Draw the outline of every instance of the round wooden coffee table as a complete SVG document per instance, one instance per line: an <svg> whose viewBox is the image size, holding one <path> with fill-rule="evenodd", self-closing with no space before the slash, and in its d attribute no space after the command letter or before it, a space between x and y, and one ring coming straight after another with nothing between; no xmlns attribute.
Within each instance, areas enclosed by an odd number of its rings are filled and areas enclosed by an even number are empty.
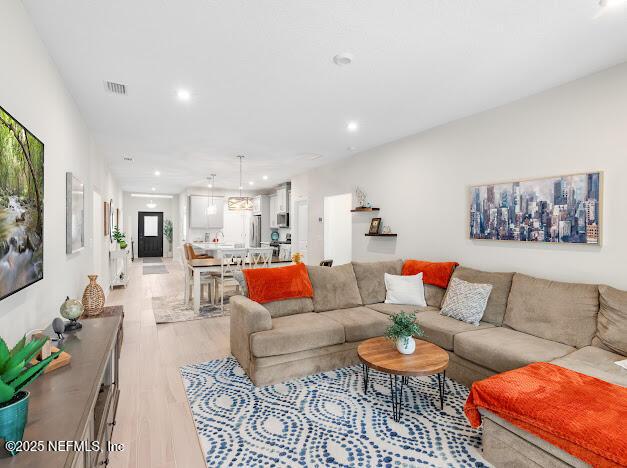
<svg viewBox="0 0 627 468"><path fill-rule="evenodd" d="M416 351L410 355L405 355L398 352L394 343L385 337L377 337L365 341L358 346L358 355L363 365L364 393L368 391L368 373L370 368L389 374L392 404L393 419L398 422L401 416L401 410L403 386L407 385L410 376L426 376L437 374L440 399L440 408L443 409L445 384L445 370L448 366L449 360L448 353L441 348L431 343L416 339Z"/></svg>

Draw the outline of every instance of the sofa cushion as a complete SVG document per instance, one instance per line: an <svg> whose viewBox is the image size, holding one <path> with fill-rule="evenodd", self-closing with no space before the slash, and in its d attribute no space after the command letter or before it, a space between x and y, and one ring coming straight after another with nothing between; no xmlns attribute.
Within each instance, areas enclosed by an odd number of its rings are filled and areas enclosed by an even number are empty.
<svg viewBox="0 0 627 468"><path fill-rule="evenodd" d="M626 358L624 356L607 351L592 346L588 346L575 351L565 356L552 361L551 363L574 371L592 376L608 382L627 387L627 370L614 363Z"/></svg>
<svg viewBox="0 0 627 468"><path fill-rule="evenodd" d="M345 337L346 342L354 342L384 335L385 330L392 324L388 316L366 307L357 307L355 308L345 309L323 312L320 314L333 320L344 327Z"/></svg>
<svg viewBox="0 0 627 468"><path fill-rule="evenodd" d="M458 278L452 278L450 283L442 305L441 314L477 326L482 319L492 288L492 284L480 284L467 282Z"/></svg>
<svg viewBox="0 0 627 468"><path fill-rule="evenodd" d="M599 286L600 298L600 307L597 324L596 336L602 343L605 347L614 352L627 356L627 292L623 291L607 286Z"/></svg>
<svg viewBox="0 0 627 468"><path fill-rule="evenodd" d="M361 298L364 305L383 302L386 297L386 289L384 281L384 273L396 275L400 275L403 264L402 260L400 260L363 263L361 262L352 262L353 268Z"/></svg>
<svg viewBox="0 0 627 468"><path fill-rule="evenodd" d="M455 267L459 265L457 262L433 262L409 259L404 262L402 270L402 275L415 275L423 272L423 281L425 284L429 284L443 288L447 287L451 276Z"/></svg>
<svg viewBox="0 0 627 468"><path fill-rule="evenodd" d="M318 312L362 306L362 300L360 295L352 265L351 263L334 267L308 266L309 277L313 286L314 294L313 298L314 310Z"/></svg>
<svg viewBox="0 0 627 468"><path fill-rule="evenodd" d="M454 336L459 333L476 330L494 327L492 324L481 322L477 326L442 315L436 310L434 311L428 311L418 314L416 321L423 328L425 335L421 339L431 342L451 352L454 348Z"/></svg>
<svg viewBox="0 0 627 468"><path fill-rule="evenodd" d="M424 284L425 299L428 306L440 308L443 301L444 296L446 292L446 289L437 286L426 284Z"/></svg>
<svg viewBox="0 0 627 468"><path fill-rule="evenodd" d="M454 353L463 358L497 372L503 372L524 366L533 362L550 361L563 356L575 350L573 347L503 327L494 327L485 329L460 333L454 336Z"/></svg>
<svg viewBox="0 0 627 468"><path fill-rule="evenodd" d="M314 310L312 298L295 298L293 299L288 299L279 301L275 301L263 304L261 305L269 311L272 318L282 317L282 316L313 312Z"/></svg>
<svg viewBox="0 0 627 468"><path fill-rule="evenodd" d="M457 267L453 273L452 278L456 278L470 283L491 284L492 288L485 311L481 321L492 323L500 326L503 322L514 273L486 272L464 267Z"/></svg>
<svg viewBox="0 0 627 468"><path fill-rule="evenodd" d="M578 348L590 345L596 330L596 323L599 306L599 294L597 285L558 282L536 278L522 274L516 273L513 279L504 320L504 324L516 330L542 338Z"/></svg>
<svg viewBox="0 0 627 468"><path fill-rule="evenodd" d="M343 343L345 341L344 328L338 322L317 313L304 313L302 314L285 316L272 319L272 329L251 334L250 339L252 354L257 357L262 357L286 354Z"/></svg>
<svg viewBox="0 0 627 468"><path fill-rule="evenodd" d="M281 300L300 298L311 298L313 295L313 290L306 266L303 263L275 268L245 268L242 272L247 284L248 297L259 303L266 303Z"/></svg>
<svg viewBox="0 0 627 468"><path fill-rule="evenodd" d="M410 305L392 304L381 303L377 304L371 304L366 307L381 313L388 315L392 315L397 314L401 312L410 313L414 313L416 314L427 311L440 311L437 307L426 306L426 307Z"/></svg>

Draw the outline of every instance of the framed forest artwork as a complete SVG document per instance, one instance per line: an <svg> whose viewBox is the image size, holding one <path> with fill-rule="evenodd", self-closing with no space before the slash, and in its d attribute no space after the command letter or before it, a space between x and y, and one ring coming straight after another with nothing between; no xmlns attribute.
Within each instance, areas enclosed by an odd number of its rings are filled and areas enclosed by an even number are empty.
<svg viewBox="0 0 627 468"><path fill-rule="evenodd" d="M0 106L0 300L43 279L44 268L44 144L25 127Z"/></svg>

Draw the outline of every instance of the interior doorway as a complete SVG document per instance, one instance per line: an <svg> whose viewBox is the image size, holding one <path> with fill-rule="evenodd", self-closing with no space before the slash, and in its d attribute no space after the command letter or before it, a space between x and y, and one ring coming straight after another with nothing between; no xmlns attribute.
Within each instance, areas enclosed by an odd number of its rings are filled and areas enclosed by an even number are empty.
<svg viewBox="0 0 627 468"><path fill-rule="evenodd" d="M294 220L292 232L292 237L293 247L292 252L298 252L301 254L303 263L307 263L308 255L308 200L299 200L294 203Z"/></svg>
<svg viewBox="0 0 627 468"><path fill-rule="evenodd" d="M350 262L352 258L352 220L351 215L352 193L324 197L324 259L333 259L333 265L342 265Z"/></svg>
<svg viewBox="0 0 627 468"><path fill-rule="evenodd" d="M163 257L163 212L140 212L138 214L138 257Z"/></svg>

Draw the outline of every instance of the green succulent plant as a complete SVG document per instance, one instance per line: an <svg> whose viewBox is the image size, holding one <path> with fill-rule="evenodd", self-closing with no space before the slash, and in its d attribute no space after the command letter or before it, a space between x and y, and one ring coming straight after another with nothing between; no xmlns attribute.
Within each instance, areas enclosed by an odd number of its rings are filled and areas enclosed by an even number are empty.
<svg viewBox="0 0 627 468"><path fill-rule="evenodd" d="M395 342L402 339L405 346L409 337L419 337L424 335L424 332L420 326L416 322L416 316L417 315L403 312L398 313L389 317L392 323L387 329L385 335L387 338Z"/></svg>
<svg viewBox="0 0 627 468"><path fill-rule="evenodd" d="M39 377L49 363L61 353L61 350L52 354L47 358L34 365L30 365L31 360L38 354L45 343L47 339L34 339L27 343L24 336L10 351L4 340L0 337L0 406L9 401L20 391Z"/></svg>

